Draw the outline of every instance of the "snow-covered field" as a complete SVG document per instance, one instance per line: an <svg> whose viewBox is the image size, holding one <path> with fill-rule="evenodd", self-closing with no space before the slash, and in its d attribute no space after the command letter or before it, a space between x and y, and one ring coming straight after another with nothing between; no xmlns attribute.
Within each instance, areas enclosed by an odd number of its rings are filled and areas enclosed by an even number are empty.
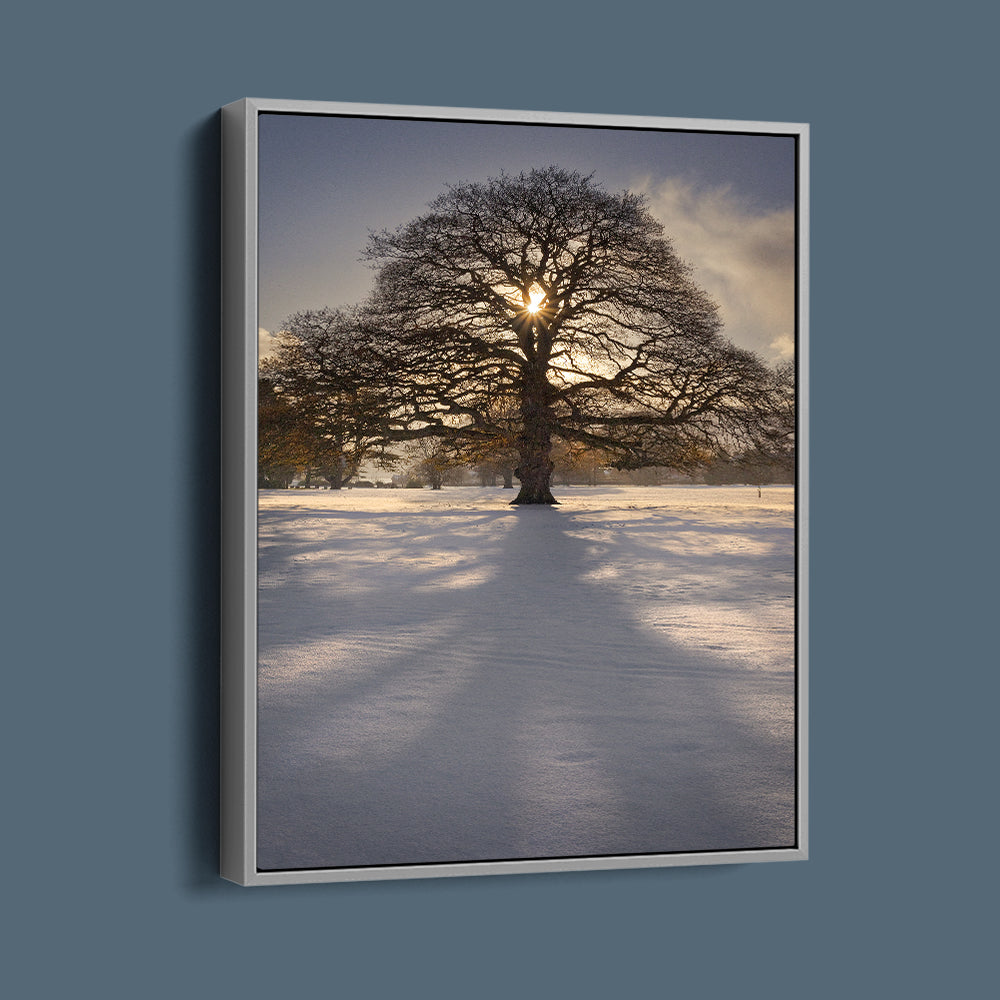
<svg viewBox="0 0 1000 1000"><path fill-rule="evenodd" d="M735 849L789 846L795 842L794 491L790 488L711 487L558 487L556 508L507 506L513 494L502 489L266 491L259 496L259 610L258 865L271 869Z"/></svg>

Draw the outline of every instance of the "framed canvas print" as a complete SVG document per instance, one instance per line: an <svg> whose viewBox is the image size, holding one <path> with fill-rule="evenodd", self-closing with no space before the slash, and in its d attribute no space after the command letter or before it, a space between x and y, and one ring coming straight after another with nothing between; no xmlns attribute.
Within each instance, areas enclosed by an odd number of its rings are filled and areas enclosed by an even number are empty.
<svg viewBox="0 0 1000 1000"><path fill-rule="evenodd" d="M245 99L222 109L224 211L222 876L245 885L794 860L807 857L807 125Z"/></svg>

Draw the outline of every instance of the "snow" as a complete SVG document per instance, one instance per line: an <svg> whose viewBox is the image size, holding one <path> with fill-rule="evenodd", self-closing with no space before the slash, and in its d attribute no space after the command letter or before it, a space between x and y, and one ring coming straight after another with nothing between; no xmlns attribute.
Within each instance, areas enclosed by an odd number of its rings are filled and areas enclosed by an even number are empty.
<svg viewBox="0 0 1000 1000"><path fill-rule="evenodd" d="M513 493L502 489L266 491L259 494L258 866L275 869L767 848L795 843L795 656L794 489L751 487L558 487L559 507L509 507Z"/></svg>

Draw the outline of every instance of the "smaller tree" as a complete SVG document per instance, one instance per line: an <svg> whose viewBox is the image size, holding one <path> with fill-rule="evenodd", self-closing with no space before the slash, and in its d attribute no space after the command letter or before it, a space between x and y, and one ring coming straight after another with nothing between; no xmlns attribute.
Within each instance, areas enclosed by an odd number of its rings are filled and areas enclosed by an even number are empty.
<svg viewBox="0 0 1000 1000"><path fill-rule="evenodd" d="M517 400L511 394L488 390L481 394L481 418L452 431L448 439L456 460L475 469L483 485L495 485L497 478L503 479L503 489L512 489L518 460L518 441L520 433L520 414Z"/></svg>
<svg viewBox="0 0 1000 1000"><path fill-rule="evenodd" d="M610 456L603 450L576 443L559 440L554 443L552 450L552 459L554 467L554 475L561 477L564 483L585 481L586 485L593 486L597 484L600 472L611 464Z"/></svg>
<svg viewBox="0 0 1000 1000"><path fill-rule="evenodd" d="M260 371L286 409L295 413L304 467L326 480L333 489L340 489L357 475L362 464L372 459L385 463L395 457L385 451L386 431L392 406L389 374L380 354L374 348L371 334L356 311L326 309L297 313L288 320L280 334L275 354L261 362Z"/></svg>
<svg viewBox="0 0 1000 1000"><path fill-rule="evenodd" d="M306 467L310 459L312 445L310 428L297 408L289 403L275 388L274 383L269 378L259 378L258 386L258 487L287 489L297 473Z"/></svg>
<svg viewBox="0 0 1000 1000"><path fill-rule="evenodd" d="M768 460L776 476L775 481L793 481L795 476L796 454L796 422L797 418L795 366L793 362L785 362L778 366L773 375L772 390L773 407L760 435L757 448Z"/></svg>
<svg viewBox="0 0 1000 1000"><path fill-rule="evenodd" d="M424 482L430 485L432 490L440 490L445 483L460 481L461 477L459 470L464 466L460 457L441 440L429 438L418 439L412 449L416 460L410 470L411 474L415 480Z"/></svg>

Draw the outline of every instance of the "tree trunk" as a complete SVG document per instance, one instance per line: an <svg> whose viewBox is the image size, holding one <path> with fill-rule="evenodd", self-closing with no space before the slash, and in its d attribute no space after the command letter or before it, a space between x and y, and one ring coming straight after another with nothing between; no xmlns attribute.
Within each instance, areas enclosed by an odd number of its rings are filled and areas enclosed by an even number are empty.
<svg viewBox="0 0 1000 1000"><path fill-rule="evenodd" d="M557 504L550 488L553 465L551 458L551 401L552 389L545 375L544 368L536 365L526 370L521 390L521 406L522 428L518 443L519 465L514 471L521 484L519 492L510 505L545 504Z"/></svg>
<svg viewBox="0 0 1000 1000"><path fill-rule="evenodd" d="M514 468L505 468L502 470L503 484L503 489L513 489Z"/></svg>
<svg viewBox="0 0 1000 1000"><path fill-rule="evenodd" d="M342 454L334 463L322 469L321 473L333 490L339 490L343 488L351 477L347 470L345 461Z"/></svg>

